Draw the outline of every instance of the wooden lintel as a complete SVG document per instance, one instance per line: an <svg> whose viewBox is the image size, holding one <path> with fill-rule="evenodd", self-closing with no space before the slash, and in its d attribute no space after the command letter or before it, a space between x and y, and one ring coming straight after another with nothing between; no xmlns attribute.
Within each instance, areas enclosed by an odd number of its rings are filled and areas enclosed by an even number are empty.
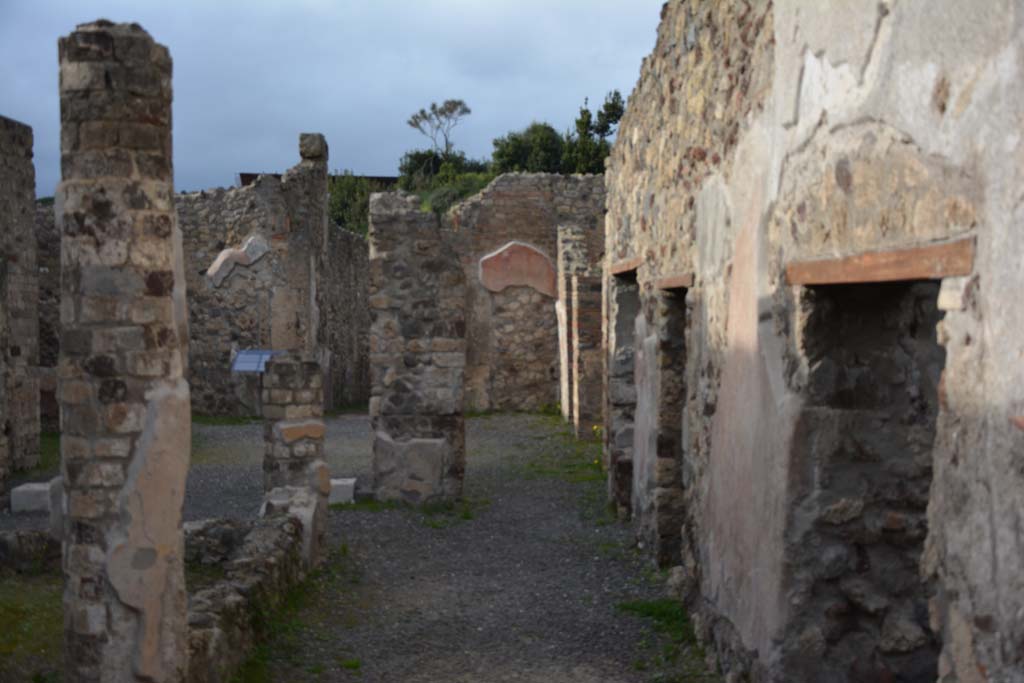
<svg viewBox="0 0 1024 683"><path fill-rule="evenodd" d="M639 256L623 259L613 263L610 268L610 271L613 276L619 276L634 271L636 271L643 262L643 258Z"/></svg>
<svg viewBox="0 0 1024 683"><path fill-rule="evenodd" d="M655 284L656 288L660 290L670 290L687 288L691 288L694 283L694 275L691 273L685 273L683 274L677 274L664 277L657 280Z"/></svg>
<svg viewBox="0 0 1024 683"><path fill-rule="evenodd" d="M922 247L872 252L842 258L792 262L786 266L786 278L789 285L814 285L864 283L932 279L970 275L973 271L975 247L974 237L949 243Z"/></svg>

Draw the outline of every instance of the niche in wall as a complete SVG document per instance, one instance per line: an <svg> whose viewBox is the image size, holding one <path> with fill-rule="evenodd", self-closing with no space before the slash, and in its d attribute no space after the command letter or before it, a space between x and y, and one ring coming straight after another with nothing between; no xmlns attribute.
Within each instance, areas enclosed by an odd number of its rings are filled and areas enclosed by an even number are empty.
<svg viewBox="0 0 1024 683"><path fill-rule="evenodd" d="M794 633L821 633L826 649L825 656L792 661L790 671L809 680L854 681L864 680L935 681L938 645L928 626L928 587L920 580L918 568L927 531L926 511L932 474L932 451L939 405L938 388L946 354L937 340L936 327L943 314L937 309L938 281L895 282L812 286L802 289L800 305L800 346L808 367L804 410L796 433L793 481L796 497L786 554L794 587Z"/></svg>

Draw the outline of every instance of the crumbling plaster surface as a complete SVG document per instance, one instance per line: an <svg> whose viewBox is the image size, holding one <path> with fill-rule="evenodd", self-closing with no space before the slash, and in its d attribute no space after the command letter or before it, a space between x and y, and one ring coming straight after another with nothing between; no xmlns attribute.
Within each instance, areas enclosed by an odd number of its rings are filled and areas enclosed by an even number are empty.
<svg viewBox="0 0 1024 683"><path fill-rule="evenodd" d="M467 327L466 408L472 410L536 410L558 401L559 350L556 304L557 286L554 278L538 279L539 256L553 267L558 259L558 225L577 225L589 256L595 263L603 249L601 227L604 203L604 190L601 176L570 176L514 173L499 176L480 193L453 207L444 218L444 227L464 267L467 287ZM532 256L530 273L520 272L510 283L498 277L490 290L483 278L490 273L481 262L518 242L537 253Z"/></svg>
<svg viewBox="0 0 1024 683"><path fill-rule="evenodd" d="M783 262L928 243L971 234L978 238L974 274L963 283L963 310L947 311L938 336L948 352L936 438L925 569L937 589L931 621L944 645L939 667L941 681L1022 680L1024 641L1024 555L1020 554L1024 485L1019 463L1024 434L1011 420L1024 412L1020 342L1024 310L1011 304L1024 284L1019 242L1022 161L1021 126L1022 10L1013 2L783 3L667 3L655 52L647 58L620 129L608 174L607 261L642 256L638 275L649 311L649 282L671 272L695 272L687 375L688 407L684 426L684 479L690 500L683 563L693 569L699 629L732 667L750 667L757 677L778 680L783 650L806 646L805 657L821 656L820 643L786 633L789 578L784 559L792 431L802 407L800 354L790 354L793 294L781 278Z"/></svg>

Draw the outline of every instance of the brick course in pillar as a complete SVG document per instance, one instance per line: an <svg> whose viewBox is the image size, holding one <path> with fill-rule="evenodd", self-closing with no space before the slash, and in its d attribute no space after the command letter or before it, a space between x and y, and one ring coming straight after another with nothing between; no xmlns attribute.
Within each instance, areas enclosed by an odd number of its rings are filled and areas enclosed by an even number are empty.
<svg viewBox="0 0 1024 683"><path fill-rule="evenodd" d="M323 382L320 366L315 362L288 356L277 356L268 362L263 375L262 406L264 418L264 487L266 491L283 486L305 486L310 481L311 467L322 461L325 426L322 419L323 407Z"/></svg>
<svg viewBox="0 0 1024 683"><path fill-rule="evenodd" d="M63 180L56 193L56 217L62 233L61 345L58 370L62 428L62 466L67 504L64 546L65 680L71 682L116 681L182 681L187 671L187 632L181 515L190 451L189 387L183 376L188 340L181 241L172 204L171 95L171 59L166 48L155 43L140 26L101 21L81 26L59 42Z"/></svg>

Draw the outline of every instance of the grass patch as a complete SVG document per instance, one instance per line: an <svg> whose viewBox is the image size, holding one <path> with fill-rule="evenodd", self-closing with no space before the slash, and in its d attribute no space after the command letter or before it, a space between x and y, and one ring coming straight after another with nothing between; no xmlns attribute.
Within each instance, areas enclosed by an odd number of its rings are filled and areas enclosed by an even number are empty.
<svg viewBox="0 0 1024 683"><path fill-rule="evenodd" d="M58 666L62 656L63 628L62 599L63 583L60 574L20 575L0 574L0 680L51 681L59 680Z"/></svg>
<svg viewBox="0 0 1024 683"><path fill-rule="evenodd" d="M442 529L450 527L465 521L472 521L476 516L477 512L490 505L490 500L485 498L473 498L465 497L457 501L442 501L426 503L417 509L421 516L423 524L429 528Z"/></svg>
<svg viewBox="0 0 1024 683"><path fill-rule="evenodd" d="M708 672L705 666L705 653L698 644L692 625L681 603L672 599L665 598L653 600L640 600L624 602L617 605L619 611L646 619L650 622L653 630L654 641L645 638L640 642L643 650L654 650L653 654L637 658L633 666L639 670L654 670L659 672L653 680L663 683L682 683L695 680L710 681L720 680L717 675Z"/></svg>
<svg viewBox="0 0 1024 683"><path fill-rule="evenodd" d="M304 645L316 640L322 619L315 611L325 605L324 596L331 592L348 590L362 582L362 570L350 559L348 547L343 545L332 551L322 566L312 573L305 581L289 590L274 609L257 614L254 623L258 638L258 644L249 658L232 678L230 683L271 683L275 682L273 667L275 662L303 668L308 672L320 674L327 669L322 662L308 661L310 653L304 649ZM334 622L352 620L353 616L346 614L339 615L333 606L327 618Z"/></svg>
<svg viewBox="0 0 1024 683"><path fill-rule="evenodd" d="M348 659L340 660L339 664L341 668L346 670L353 671L357 671L361 669L361 661L357 658L352 658Z"/></svg>
<svg viewBox="0 0 1024 683"><path fill-rule="evenodd" d="M26 481L35 481L52 478L60 473L61 458L60 451L60 432L43 431L40 435L39 460L36 466L26 471L17 473L15 481L19 482Z"/></svg>
<svg viewBox="0 0 1024 683"><path fill-rule="evenodd" d="M199 414L192 414L192 423L207 426L241 426L261 422L261 418L252 416L209 415Z"/></svg>
<svg viewBox="0 0 1024 683"><path fill-rule="evenodd" d="M681 603L673 599L663 598L663 599L643 601L632 601L621 603L616 607L621 611L634 614L651 620L657 632L665 634L675 643L695 643L695 637L690 623Z"/></svg>

